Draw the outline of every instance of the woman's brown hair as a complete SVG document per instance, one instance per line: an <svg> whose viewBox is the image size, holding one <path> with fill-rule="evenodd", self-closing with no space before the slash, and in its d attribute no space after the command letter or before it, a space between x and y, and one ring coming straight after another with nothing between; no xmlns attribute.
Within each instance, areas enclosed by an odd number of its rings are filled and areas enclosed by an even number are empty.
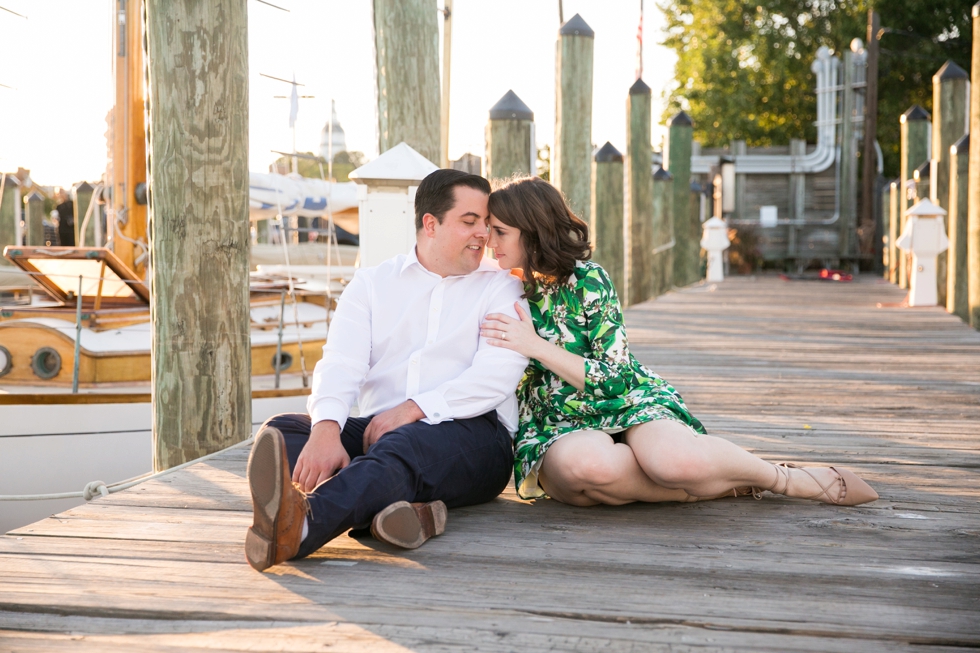
<svg viewBox="0 0 980 653"><path fill-rule="evenodd" d="M566 281L573 272L577 261L590 259L592 254L590 245L588 225L572 212L560 191L546 181L536 177L519 177L507 181L491 193L489 200L489 212L506 225L520 230L525 262L524 277L528 294L532 293L541 285L548 285Z"/></svg>

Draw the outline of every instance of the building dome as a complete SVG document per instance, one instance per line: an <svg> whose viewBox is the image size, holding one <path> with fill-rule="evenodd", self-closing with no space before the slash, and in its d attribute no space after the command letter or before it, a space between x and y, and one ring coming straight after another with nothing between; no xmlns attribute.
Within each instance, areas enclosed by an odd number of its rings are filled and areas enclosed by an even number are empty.
<svg viewBox="0 0 980 653"><path fill-rule="evenodd" d="M334 157L340 152L346 151L346 145L345 132L338 120L335 107L335 103L332 102L331 121L325 124L321 132L320 150L319 155L329 161L331 151L330 142L330 128L332 123L333 138L332 143L332 154Z"/></svg>

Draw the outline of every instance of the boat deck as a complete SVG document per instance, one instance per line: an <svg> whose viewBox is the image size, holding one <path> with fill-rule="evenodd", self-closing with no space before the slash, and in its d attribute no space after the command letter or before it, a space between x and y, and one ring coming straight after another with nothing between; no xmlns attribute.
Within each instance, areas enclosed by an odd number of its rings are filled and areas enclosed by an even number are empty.
<svg viewBox="0 0 980 653"><path fill-rule="evenodd" d="M370 539L337 538L311 558L257 574L244 563L243 536L251 518L245 475L247 449L232 450L212 460L0 536L0 651L169 651L173 650L332 651L937 651L980 647L980 335L941 309L898 309L904 291L870 276L851 283L793 282L759 276L688 288L627 310L633 352L675 385L712 434L722 435L773 461L808 461L846 465L870 481L882 498L866 507L842 508L769 495L697 503L574 508L553 501L519 502L511 489L490 504L451 511L447 532L416 551L395 550Z"/></svg>

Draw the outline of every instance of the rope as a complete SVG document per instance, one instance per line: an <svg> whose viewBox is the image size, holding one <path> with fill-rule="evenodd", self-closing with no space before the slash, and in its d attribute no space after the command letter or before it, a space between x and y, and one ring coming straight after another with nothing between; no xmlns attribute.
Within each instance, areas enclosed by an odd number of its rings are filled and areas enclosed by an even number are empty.
<svg viewBox="0 0 980 653"><path fill-rule="evenodd" d="M82 498L86 501L90 501L95 498L128 489L141 483L161 477L183 469L193 464L203 462L228 451L251 445L255 437L251 437L246 440L221 450L156 473L148 473L112 484L107 484L100 480L88 482L81 492L52 493L48 494L0 495L0 501L25 501Z"/></svg>

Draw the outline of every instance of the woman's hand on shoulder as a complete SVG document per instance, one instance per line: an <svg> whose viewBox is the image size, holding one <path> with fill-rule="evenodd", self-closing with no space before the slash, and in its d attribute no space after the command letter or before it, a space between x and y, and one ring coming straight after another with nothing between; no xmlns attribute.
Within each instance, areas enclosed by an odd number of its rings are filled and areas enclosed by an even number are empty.
<svg viewBox="0 0 980 653"><path fill-rule="evenodd" d="M515 302L515 306L519 319L500 313L489 313L481 325L480 336L487 338L488 344L509 349L529 358L536 358L542 344L550 344L538 335L533 325L532 319L522 307L519 302Z"/></svg>

